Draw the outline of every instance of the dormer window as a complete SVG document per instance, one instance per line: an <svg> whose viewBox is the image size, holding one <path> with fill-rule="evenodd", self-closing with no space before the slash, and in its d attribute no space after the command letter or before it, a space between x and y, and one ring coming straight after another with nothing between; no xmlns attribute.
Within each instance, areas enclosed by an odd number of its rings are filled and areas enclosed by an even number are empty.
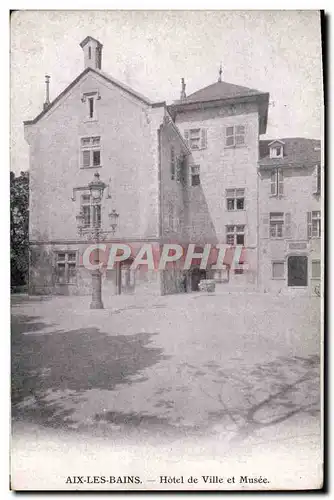
<svg viewBox="0 0 334 500"><path fill-rule="evenodd" d="M270 158L283 158L284 149L283 145L285 144L281 141L275 141L269 144L270 150Z"/></svg>
<svg viewBox="0 0 334 500"><path fill-rule="evenodd" d="M283 148L282 146L278 146L274 148L272 148L271 152L271 156L274 158L278 158L283 156Z"/></svg>

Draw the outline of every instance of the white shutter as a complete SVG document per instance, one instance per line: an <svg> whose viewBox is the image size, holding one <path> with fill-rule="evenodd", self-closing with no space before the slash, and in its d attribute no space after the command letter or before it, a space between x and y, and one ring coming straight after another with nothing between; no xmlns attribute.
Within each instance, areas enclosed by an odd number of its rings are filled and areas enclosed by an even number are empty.
<svg viewBox="0 0 334 500"><path fill-rule="evenodd" d="M261 217L261 238L266 239L270 238L269 237L269 215L267 214L263 214Z"/></svg>
<svg viewBox="0 0 334 500"><path fill-rule="evenodd" d="M82 163L83 167L90 167L90 163L91 151L89 150L84 150L86 151L82 151Z"/></svg>
<svg viewBox="0 0 334 500"><path fill-rule="evenodd" d="M309 240L312 236L312 212L307 212L307 236Z"/></svg>
<svg viewBox="0 0 334 500"><path fill-rule="evenodd" d="M201 149L205 149L207 146L207 130L204 128L202 128L201 131Z"/></svg>
<svg viewBox="0 0 334 500"><path fill-rule="evenodd" d="M285 236L286 238L290 238L292 237L291 218L291 213L286 213L285 216Z"/></svg>
<svg viewBox="0 0 334 500"><path fill-rule="evenodd" d="M275 170L274 169L271 173L271 178L270 193L271 195L276 196L277 194L277 171Z"/></svg>

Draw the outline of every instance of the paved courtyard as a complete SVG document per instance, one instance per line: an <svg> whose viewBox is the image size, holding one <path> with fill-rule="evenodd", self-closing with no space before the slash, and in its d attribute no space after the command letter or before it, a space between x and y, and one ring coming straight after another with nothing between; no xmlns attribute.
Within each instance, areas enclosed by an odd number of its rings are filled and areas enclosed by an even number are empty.
<svg viewBox="0 0 334 500"><path fill-rule="evenodd" d="M318 460L320 465L320 415L319 411L320 383L320 303L318 297L279 296L251 293L234 293L220 295L194 294L153 297L120 296L105 299L105 310L92 312L89 308L89 297L30 298L22 296L12 297L12 370L13 466L21 470L20 480L31 472L33 457L45 447L45 456L54 442L60 454L64 442L73 442L77 450L88 443L95 449L98 442L101 450L108 442L115 452L121 444L123 451L137 446L137 460L148 446L154 456L169 457L169 467L176 465L181 453L184 459L213 461L211 471L223 457L252 455L267 447L267 455L281 446L288 448L281 455L293 457L293 450L312 461ZM44 482L39 477L38 488Z"/></svg>

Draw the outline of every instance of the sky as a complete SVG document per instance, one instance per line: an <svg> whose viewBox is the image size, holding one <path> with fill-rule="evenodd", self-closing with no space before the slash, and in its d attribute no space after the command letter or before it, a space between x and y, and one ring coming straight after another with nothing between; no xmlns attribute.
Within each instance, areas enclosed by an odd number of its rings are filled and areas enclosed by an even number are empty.
<svg viewBox="0 0 334 500"><path fill-rule="evenodd" d="M181 89L180 78L185 77L187 95L217 81L220 63L223 68L222 80L271 93L267 134L260 138L303 137L319 139L322 135L322 74L320 16L319 11L218 11L155 11L151 10L141 11L41 11L18 11L11 16L11 169L16 173L29 168L29 150L24 138L23 121L32 119L41 111L45 97L45 74L51 75L50 96L52 100L83 71L83 52L79 44L88 35L98 39L103 45L102 70L153 100L171 102L179 98Z"/></svg>

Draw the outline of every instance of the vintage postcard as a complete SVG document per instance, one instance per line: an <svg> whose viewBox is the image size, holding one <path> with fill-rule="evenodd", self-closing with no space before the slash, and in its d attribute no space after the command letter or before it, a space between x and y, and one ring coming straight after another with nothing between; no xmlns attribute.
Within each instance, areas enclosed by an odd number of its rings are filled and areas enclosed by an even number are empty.
<svg viewBox="0 0 334 500"><path fill-rule="evenodd" d="M95 11L15 11L11 16L11 162L10 183L11 225L11 489L55 491L316 490L323 487L323 288L324 142L321 11L297 11Z"/></svg>

